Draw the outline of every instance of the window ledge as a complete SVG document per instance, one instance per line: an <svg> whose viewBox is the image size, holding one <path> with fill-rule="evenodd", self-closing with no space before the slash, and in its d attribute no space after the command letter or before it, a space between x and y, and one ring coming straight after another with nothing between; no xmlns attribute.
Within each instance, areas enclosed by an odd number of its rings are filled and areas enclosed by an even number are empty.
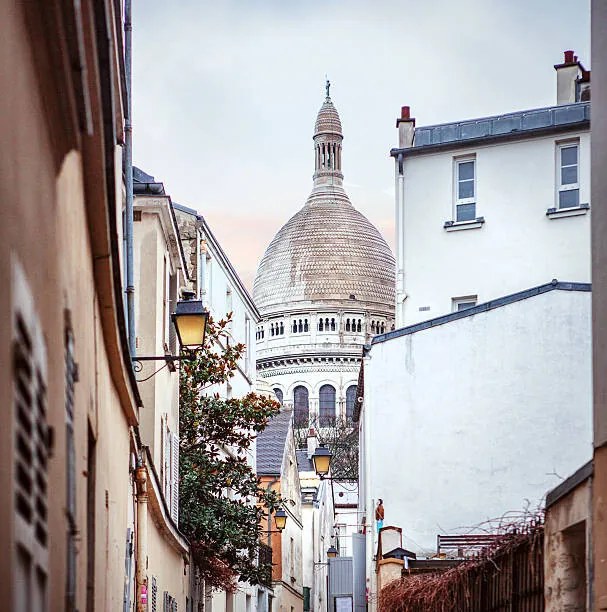
<svg viewBox="0 0 607 612"><path fill-rule="evenodd" d="M484 217L477 217L476 219L468 221L446 221L444 224L444 229L449 232L454 231L473 229L477 229L482 227L485 222Z"/></svg>
<svg viewBox="0 0 607 612"><path fill-rule="evenodd" d="M559 209L555 208L549 208L546 212L546 216L550 219L555 219L574 216L585 215L589 211L590 207L588 203L582 203L577 207L563 208Z"/></svg>

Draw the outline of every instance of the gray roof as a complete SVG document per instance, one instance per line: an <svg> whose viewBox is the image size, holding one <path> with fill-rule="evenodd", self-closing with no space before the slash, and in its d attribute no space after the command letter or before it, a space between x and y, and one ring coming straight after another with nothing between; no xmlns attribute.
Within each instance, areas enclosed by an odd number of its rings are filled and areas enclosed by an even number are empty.
<svg viewBox="0 0 607 612"><path fill-rule="evenodd" d="M591 283L561 282L554 279L549 283L489 301L467 309L455 312L385 333L373 337L371 343L373 345L391 340L395 338L411 334L458 320L482 313L545 293L555 290L585 292L591 292Z"/></svg>
<svg viewBox="0 0 607 612"><path fill-rule="evenodd" d="M300 472L314 472L314 466L312 460L308 458L308 454L307 450L301 449L297 449L296 454L298 470Z"/></svg>
<svg viewBox="0 0 607 612"><path fill-rule="evenodd" d="M270 421L265 429L258 435L257 440L256 460L257 462L257 474L261 476L267 475L280 476L282 469L282 464L285 448L291 428L292 410L282 408L280 412L274 417Z"/></svg>
<svg viewBox="0 0 607 612"><path fill-rule="evenodd" d="M528 137L554 131L559 131L590 127L590 102L575 103L521 111L500 115L429 126L415 127L413 147L391 150L393 156L403 153L407 155L429 151L439 148L467 145L481 141L492 141L500 139Z"/></svg>

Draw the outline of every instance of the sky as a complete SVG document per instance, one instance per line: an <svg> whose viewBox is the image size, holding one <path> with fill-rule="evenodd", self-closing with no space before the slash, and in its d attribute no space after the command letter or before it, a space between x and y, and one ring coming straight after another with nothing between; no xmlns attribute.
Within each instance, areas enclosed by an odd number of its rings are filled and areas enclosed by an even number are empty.
<svg viewBox="0 0 607 612"><path fill-rule="evenodd" d="M133 7L133 102L134 164L163 182L173 201L197 210L206 219L249 291L258 264L273 235L303 206L311 190L314 158L312 138L315 119L325 95L325 74L331 82L331 96L341 118L344 133L343 154L344 186L352 203L378 227L390 245L394 245L394 167L388 151L397 144L395 121L402 105L409 105L418 126L472 118L556 104L555 64L560 63L565 49L573 49L586 68L590 68L589 0L184 0L139 0Z"/></svg>

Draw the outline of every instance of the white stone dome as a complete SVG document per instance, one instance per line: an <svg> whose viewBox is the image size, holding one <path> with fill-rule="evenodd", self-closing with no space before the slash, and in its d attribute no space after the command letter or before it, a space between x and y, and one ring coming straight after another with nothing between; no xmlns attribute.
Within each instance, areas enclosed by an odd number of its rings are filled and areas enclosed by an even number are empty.
<svg viewBox="0 0 607 612"><path fill-rule="evenodd" d="M388 245L377 229L358 211L353 207L341 186L324 186L313 191L306 203L279 231L269 245L259 265L253 289L253 298L262 315L293 310L322 303L335 307L366 308L391 312L394 308L395 292L395 260Z"/></svg>
<svg viewBox="0 0 607 612"><path fill-rule="evenodd" d="M259 265L253 289L253 297L262 315L272 314L323 305L346 309L367 309L392 313L395 305L395 260L386 242L379 232L350 202L342 186L341 155L343 135L339 115L329 95L329 83L327 83L327 96L318 113L314 131L315 155L314 187L305 205L279 231L269 245Z"/></svg>

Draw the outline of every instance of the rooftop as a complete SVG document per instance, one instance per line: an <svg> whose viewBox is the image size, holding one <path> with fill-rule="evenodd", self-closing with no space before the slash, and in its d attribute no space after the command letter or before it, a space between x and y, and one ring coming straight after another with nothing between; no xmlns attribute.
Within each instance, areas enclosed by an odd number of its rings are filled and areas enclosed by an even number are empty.
<svg viewBox="0 0 607 612"><path fill-rule="evenodd" d="M424 152L440 148L506 138L533 136L552 131L589 127L590 119L590 102L575 103L528 110L493 116L435 125L415 127L413 147L392 149L391 154L404 153L408 155Z"/></svg>
<svg viewBox="0 0 607 612"><path fill-rule="evenodd" d="M434 318L412 325L401 328L373 337L371 343L373 345L435 327L457 320L476 315L545 293L555 290L587 292L591 292L591 283L561 282L555 279L549 283L525 290L489 301L470 308Z"/></svg>
<svg viewBox="0 0 607 612"><path fill-rule="evenodd" d="M291 430L292 410L282 408L279 413L270 420L266 428L261 432L257 438L256 452L257 472L258 476L280 476L282 471L282 464L288 436Z"/></svg>

